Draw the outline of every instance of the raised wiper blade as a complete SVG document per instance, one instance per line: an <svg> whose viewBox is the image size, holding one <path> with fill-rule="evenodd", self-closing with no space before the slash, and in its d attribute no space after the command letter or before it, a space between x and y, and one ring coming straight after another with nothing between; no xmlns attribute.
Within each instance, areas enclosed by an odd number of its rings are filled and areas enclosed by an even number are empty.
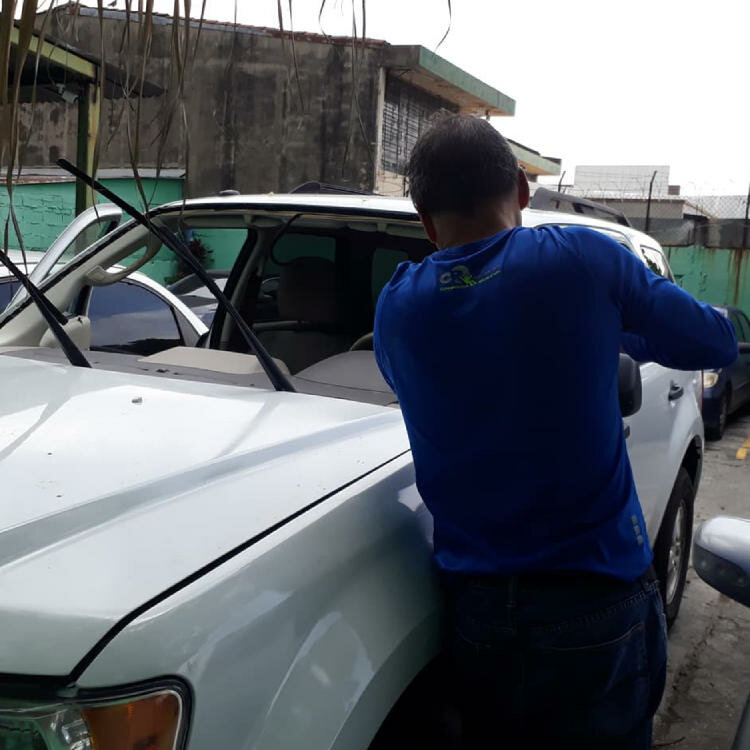
<svg viewBox="0 0 750 750"><path fill-rule="evenodd" d="M115 204L153 234L179 257L201 280L223 307L236 325L248 345L259 361L274 388L279 391L295 392L295 389L274 360L261 344L249 325L177 235L167 228L151 221L148 217L93 178L65 159L58 159L58 165Z"/></svg>
<svg viewBox="0 0 750 750"><path fill-rule="evenodd" d="M82 352L76 345L64 329L63 326L67 323L67 319L20 269L10 259L4 251L0 251L0 261L24 288L31 299L36 305L45 320L71 365L78 367L90 367L90 364Z"/></svg>

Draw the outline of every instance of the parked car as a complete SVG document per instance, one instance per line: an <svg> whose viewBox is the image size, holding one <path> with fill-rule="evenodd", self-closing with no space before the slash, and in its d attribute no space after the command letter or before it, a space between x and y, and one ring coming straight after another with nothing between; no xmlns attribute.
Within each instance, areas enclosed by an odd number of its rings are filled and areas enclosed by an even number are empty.
<svg viewBox="0 0 750 750"><path fill-rule="evenodd" d="M742 518L719 516L704 522L697 530L693 548L693 562L696 572L704 581L724 595L750 608L750 520ZM750 697L748 695L732 746L732 750L750 750ZM750 353L750 344L745 344L746 353Z"/></svg>
<svg viewBox="0 0 750 750"><path fill-rule="evenodd" d="M193 346L208 329L184 303L160 284L142 273L134 271L121 281L104 286L86 285L66 309L68 316L85 316L90 324L90 339L85 343L93 351L116 351L147 355L179 345ZM100 204L77 217L58 237L47 252L8 250L8 256L20 269L37 281L116 227L121 222L121 210L110 204ZM20 284L5 266L0 265L0 310L4 309L19 292ZM116 266L112 271L121 272L123 268ZM21 291L19 298L25 297L25 291Z"/></svg>
<svg viewBox="0 0 750 750"><path fill-rule="evenodd" d="M442 654L441 603L431 564L432 520L417 492L408 439L395 396L380 376L372 350L373 311L380 290L400 261L418 261L432 251L411 202L394 198L296 195L222 197L168 205L151 212L151 224L165 230L209 228L243 247L224 290L278 365L250 353L246 333L222 307L197 346L180 345L151 355L119 351L96 352L89 368L72 366L50 335L41 313L27 298L16 298L0 317L0 379L25 386L0 392L0 462L5 500L0 521L0 744L11 735L22 750L83 747L119 750L126 735L130 747L364 749L391 746L378 731L394 731L393 716L420 721L426 675ZM634 369L642 382L643 408L624 419L628 447L670 622L677 616L684 583L703 449L699 373L673 371L651 362ZM67 311L94 281L99 289L125 278L124 259L158 252L160 242L145 228L131 221L36 278L56 308ZM669 268L657 242L634 229L584 216L528 210L525 225L577 224L607 233L638 257ZM64 327L73 339L87 324L84 307Z"/></svg>
<svg viewBox="0 0 750 750"><path fill-rule="evenodd" d="M734 363L726 368L704 371L703 382L704 389L702 411L707 438L717 440L722 437L729 416L750 401L750 353L742 353ZM733 307L715 306L716 309L727 317L733 326L739 342L744 343L750 342L750 321L743 311Z"/></svg>
<svg viewBox="0 0 750 750"><path fill-rule="evenodd" d="M29 274L33 271L37 264L44 256L44 252L34 251L29 251L24 254L20 251L13 249L8 249L8 258L19 267L24 273ZM4 309L12 300L19 288L19 284L10 274L5 266L0 265L0 310Z"/></svg>

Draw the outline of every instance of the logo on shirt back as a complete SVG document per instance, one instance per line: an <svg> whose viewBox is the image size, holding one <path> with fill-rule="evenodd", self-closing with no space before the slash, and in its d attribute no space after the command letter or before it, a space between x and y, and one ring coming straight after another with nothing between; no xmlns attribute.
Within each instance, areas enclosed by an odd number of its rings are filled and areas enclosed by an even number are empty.
<svg viewBox="0 0 750 750"><path fill-rule="evenodd" d="M466 265L456 265L448 271L441 274L439 278L440 287L440 291L448 291L469 288L481 284L499 274L500 268L492 268L484 271L476 276L473 275Z"/></svg>

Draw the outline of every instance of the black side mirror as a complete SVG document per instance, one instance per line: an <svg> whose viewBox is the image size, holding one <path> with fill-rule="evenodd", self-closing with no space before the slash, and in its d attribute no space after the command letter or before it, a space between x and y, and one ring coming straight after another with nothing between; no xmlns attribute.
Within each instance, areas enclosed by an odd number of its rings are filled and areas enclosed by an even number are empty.
<svg viewBox="0 0 750 750"><path fill-rule="evenodd" d="M640 410L642 403L642 384L639 364L626 354L620 353L619 358L618 381L618 389L620 410L623 417L631 416Z"/></svg>

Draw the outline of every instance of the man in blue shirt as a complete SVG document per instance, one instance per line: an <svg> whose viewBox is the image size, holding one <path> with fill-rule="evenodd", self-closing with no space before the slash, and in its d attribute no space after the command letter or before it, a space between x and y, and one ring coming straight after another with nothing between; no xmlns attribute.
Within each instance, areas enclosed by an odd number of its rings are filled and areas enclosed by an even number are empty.
<svg viewBox="0 0 750 750"><path fill-rule="evenodd" d="M463 704L465 747L650 748L652 718L663 693L666 659L665 619L626 448L616 386L620 346L637 359L689 370L726 366L737 356L737 342L728 320L667 280L652 273L639 259L606 235L580 227L521 228L521 210L528 205L529 187L506 141L486 120L454 114L439 121L416 143L408 168L411 196L436 251L419 264L402 263L380 295L375 318L375 352L381 371L399 398L411 444L419 490L435 521L435 558L446 582L454 659Z"/></svg>

